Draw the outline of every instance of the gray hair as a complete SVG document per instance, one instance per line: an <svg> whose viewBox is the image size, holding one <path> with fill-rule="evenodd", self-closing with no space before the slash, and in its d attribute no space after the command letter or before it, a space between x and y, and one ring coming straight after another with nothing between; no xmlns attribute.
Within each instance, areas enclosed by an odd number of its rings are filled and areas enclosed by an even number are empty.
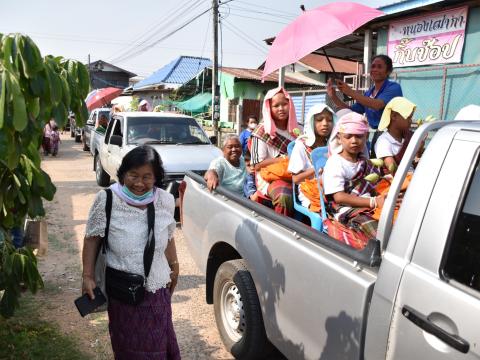
<svg viewBox="0 0 480 360"><path fill-rule="evenodd" d="M240 142L239 136L238 136L234 134L229 134L224 137L223 142L222 148L224 148L230 140L238 140L236 141Z"/></svg>

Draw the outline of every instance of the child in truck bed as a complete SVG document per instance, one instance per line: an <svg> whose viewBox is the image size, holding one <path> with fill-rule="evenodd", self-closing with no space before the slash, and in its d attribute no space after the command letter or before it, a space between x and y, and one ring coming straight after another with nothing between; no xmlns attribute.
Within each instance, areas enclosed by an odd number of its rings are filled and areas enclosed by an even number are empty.
<svg viewBox="0 0 480 360"><path fill-rule="evenodd" d="M330 217L326 224L329 235L357 249L363 248L370 239L375 237L378 223L371 217L375 208L383 206L384 196L376 196L374 183L365 179L368 175L379 174L379 169L372 165L365 155L367 137L369 129L368 123L364 116L354 112L350 112L342 116L338 121L332 133L330 146L332 154L327 161L323 174L324 191L328 201L328 210Z"/></svg>
<svg viewBox="0 0 480 360"><path fill-rule="evenodd" d="M292 192L291 177L287 180L280 177L267 179L264 175L269 169L276 168L275 170L283 170L287 173L288 160L286 158L288 144L296 138L294 130L298 127L293 101L290 95L283 88L279 87L267 92L264 100L262 112L263 116L263 122L252 132L251 139L251 163L255 166L257 191L264 197L271 200L275 212L291 217L293 214L293 207Z"/></svg>
<svg viewBox="0 0 480 360"><path fill-rule="evenodd" d="M315 173L310 154L315 148L326 146L333 128L334 120L334 113L332 109L325 104L317 104L310 109L307 115L304 126L304 135L297 139L289 160L288 171L292 172L292 180L295 184L299 184L298 197L302 205L312 211L318 212L320 209L316 207L311 208L311 205L319 195L318 189L315 178ZM302 187L302 183L312 181L314 186Z"/></svg>
<svg viewBox="0 0 480 360"><path fill-rule="evenodd" d="M384 132L378 139L375 145L375 150L376 156L384 161L385 167L390 174L394 175L409 143L413 133L410 129L412 118L416 108L416 105L404 97L395 97L385 107L378 129Z"/></svg>

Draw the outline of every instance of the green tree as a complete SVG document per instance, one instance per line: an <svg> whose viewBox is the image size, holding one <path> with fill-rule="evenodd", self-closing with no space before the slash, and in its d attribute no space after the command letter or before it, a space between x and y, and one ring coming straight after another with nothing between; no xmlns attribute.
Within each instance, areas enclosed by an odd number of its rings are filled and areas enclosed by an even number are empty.
<svg viewBox="0 0 480 360"><path fill-rule="evenodd" d="M45 215L42 199L52 200L56 190L49 176L41 168L39 150L42 141L44 125L53 117L60 127L67 121L69 109L74 112L77 120L81 126L89 115L84 101L89 89L89 77L86 67L79 62L52 56L42 57L38 48L29 37L19 34L0 35L0 297L0 314L5 317L12 316L17 306L22 287L27 287L33 294L44 284L37 269L36 259L30 248L15 249L10 238L11 228L20 225L27 215L31 218L41 217Z"/></svg>
<svg viewBox="0 0 480 360"><path fill-rule="evenodd" d="M130 106L129 104L130 111L137 111L140 101L138 97L136 96L132 96L132 100L130 102Z"/></svg>

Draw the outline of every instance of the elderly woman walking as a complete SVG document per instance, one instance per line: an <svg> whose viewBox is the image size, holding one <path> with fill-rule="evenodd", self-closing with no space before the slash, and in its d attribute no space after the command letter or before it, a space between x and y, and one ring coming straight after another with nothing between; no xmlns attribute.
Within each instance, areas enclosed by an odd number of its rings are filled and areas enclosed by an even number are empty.
<svg viewBox="0 0 480 360"><path fill-rule="evenodd" d="M117 173L119 181L111 186L111 213L109 223L106 214L107 192L103 190L98 193L89 213L83 250L83 278L82 291L94 299L93 290L95 286L95 261L102 238L107 235L108 245L106 252L106 286L109 299L108 308L110 336L115 359L181 359L172 320L171 296L176 285L179 269L173 233L175 228L173 196L160 188L164 175L161 159L157 152L150 146L140 146L126 154ZM122 279L145 275L146 279L144 283L144 298L140 303L134 304L123 296L119 296L123 285ZM152 244L150 252L146 250Z"/></svg>

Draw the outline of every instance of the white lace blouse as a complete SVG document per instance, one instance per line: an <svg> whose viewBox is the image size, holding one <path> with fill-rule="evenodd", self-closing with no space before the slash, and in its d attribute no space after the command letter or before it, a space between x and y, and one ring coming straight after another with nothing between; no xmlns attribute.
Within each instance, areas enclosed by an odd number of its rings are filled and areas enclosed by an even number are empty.
<svg viewBox="0 0 480 360"><path fill-rule="evenodd" d="M144 276L143 254L147 238L148 227L147 214L147 209L141 209L129 205L112 192L112 208L109 232L107 256L107 265L115 269ZM174 218L175 203L172 194L158 188L160 195L155 203L155 250L152 264L146 286L147 291L154 292L158 289L165 287L170 281L170 268L164 253L169 240L172 238L176 225ZM86 228L86 236L104 236L106 224L105 208L106 194L103 190L98 192L89 213Z"/></svg>

